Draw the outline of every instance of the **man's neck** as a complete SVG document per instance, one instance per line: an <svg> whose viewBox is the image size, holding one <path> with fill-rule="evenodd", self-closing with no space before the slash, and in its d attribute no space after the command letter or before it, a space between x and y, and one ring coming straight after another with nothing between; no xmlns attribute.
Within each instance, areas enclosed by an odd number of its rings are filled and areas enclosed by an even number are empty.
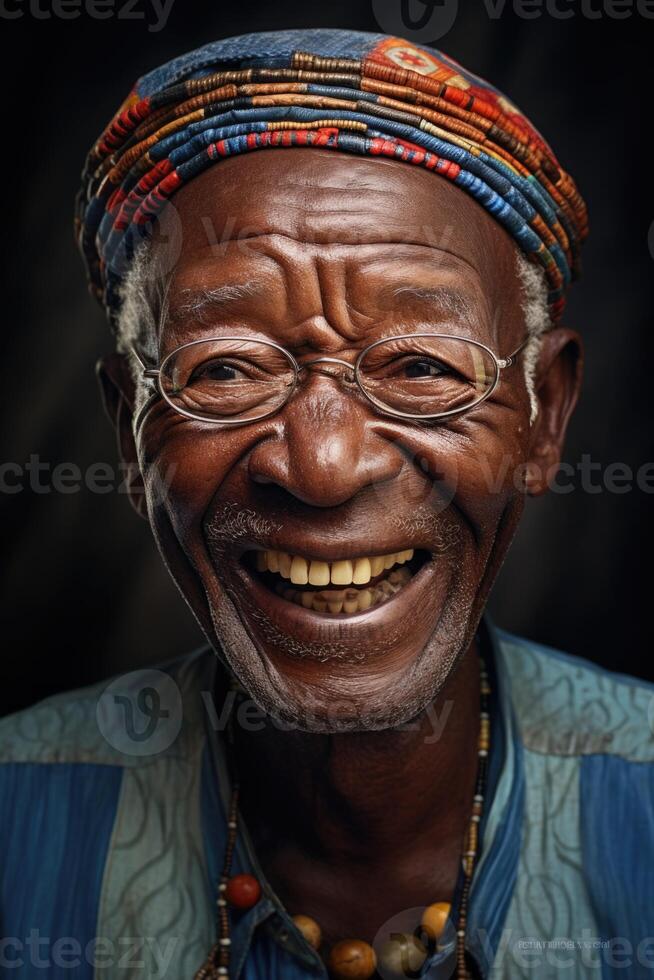
<svg viewBox="0 0 654 980"><path fill-rule="evenodd" d="M285 842L326 862L353 858L373 865L409 842L419 850L443 846L459 847L469 816L477 765L477 739L479 723L479 669L476 645L472 645L433 704L412 722L393 730L322 735L281 731L271 725L258 732L236 731L236 754L242 789L242 810L255 842L266 851Z"/></svg>

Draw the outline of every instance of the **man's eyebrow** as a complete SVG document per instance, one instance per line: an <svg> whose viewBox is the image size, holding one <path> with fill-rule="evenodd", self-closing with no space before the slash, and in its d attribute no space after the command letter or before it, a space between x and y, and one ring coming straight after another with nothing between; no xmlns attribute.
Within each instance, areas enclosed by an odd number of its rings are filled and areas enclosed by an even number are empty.
<svg viewBox="0 0 654 980"><path fill-rule="evenodd" d="M241 301L255 298L265 291L267 284L262 280L256 280L252 279L242 283L229 283L214 287L182 289L166 312L166 318L174 322L192 318L201 320L205 314L218 312Z"/></svg>
<svg viewBox="0 0 654 980"><path fill-rule="evenodd" d="M413 299L437 307L439 312L443 312L459 320L473 321L479 312L475 304L459 291L447 286L411 286L407 285L398 287L392 290L393 298Z"/></svg>

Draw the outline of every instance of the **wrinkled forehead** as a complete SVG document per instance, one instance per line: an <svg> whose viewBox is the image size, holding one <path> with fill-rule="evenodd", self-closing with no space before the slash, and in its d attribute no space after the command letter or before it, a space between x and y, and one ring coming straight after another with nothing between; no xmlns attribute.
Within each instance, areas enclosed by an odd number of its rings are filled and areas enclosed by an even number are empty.
<svg viewBox="0 0 654 980"><path fill-rule="evenodd" d="M168 286L169 311L181 316L201 291L214 290L217 298L255 307L279 291L305 294L314 288L330 296L341 295L365 316L377 312L365 307L373 302L384 310L391 302L417 303L439 294L442 304L464 316L474 313L475 305L485 318L516 289L515 245L503 229L460 189L423 171L387 159L365 159L304 149L270 151L226 161L209 170L181 190L174 199L177 251ZM163 260L167 247L155 241L153 247Z"/></svg>

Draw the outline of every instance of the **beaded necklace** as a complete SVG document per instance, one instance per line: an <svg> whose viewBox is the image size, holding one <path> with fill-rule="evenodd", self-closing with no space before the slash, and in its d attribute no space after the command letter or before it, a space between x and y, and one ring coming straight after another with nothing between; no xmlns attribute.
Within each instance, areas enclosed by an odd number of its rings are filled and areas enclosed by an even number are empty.
<svg viewBox="0 0 654 980"><path fill-rule="evenodd" d="M261 886L254 876L246 874L232 876L231 867L238 834L239 802L239 780L234 776L228 814L227 837L222 870L218 885L217 912L217 940L203 965L195 975L194 980L230 980L230 909L245 910L254 906L262 896ZM470 820L465 837L462 858L462 880L456 934L456 980L471 980L466 961L465 938L470 889L479 847L479 825L481 821L487 780L490 743L490 725L489 702L491 690L484 661L480 657L480 726L479 730L477 776ZM371 980L379 964L374 949L365 941L348 939L336 943L331 949L327 961L328 972L336 980ZM438 940L445 930L451 911L450 903L438 902L426 907L421 920L421 929L432 949L436 949ZM313 949L318 949L322 942L320 926L307 915L294 915L293 922ZM228 750L234 749L233 712L230 712L227 727ZM425 948L424 962L430 949Z"/></svg>

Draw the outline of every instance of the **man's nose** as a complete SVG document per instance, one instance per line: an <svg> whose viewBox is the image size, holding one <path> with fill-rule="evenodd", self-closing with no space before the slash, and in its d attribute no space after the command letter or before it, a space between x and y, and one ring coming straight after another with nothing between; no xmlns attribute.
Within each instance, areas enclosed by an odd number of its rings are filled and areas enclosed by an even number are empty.
<svg viewBox="0 0 654 980"><path fill-rule="evenodd" d="M336 382L314 376L308 386L296 394L280 415L281 424L274 435L256 446L250 455L249 470L251 478L259 483L274 483L310 506L334 507L349 500L365 487L390 480L399 474L403 465L403 457L399 448L375 432L370 409L357 398L335 387Z"/></svg>

